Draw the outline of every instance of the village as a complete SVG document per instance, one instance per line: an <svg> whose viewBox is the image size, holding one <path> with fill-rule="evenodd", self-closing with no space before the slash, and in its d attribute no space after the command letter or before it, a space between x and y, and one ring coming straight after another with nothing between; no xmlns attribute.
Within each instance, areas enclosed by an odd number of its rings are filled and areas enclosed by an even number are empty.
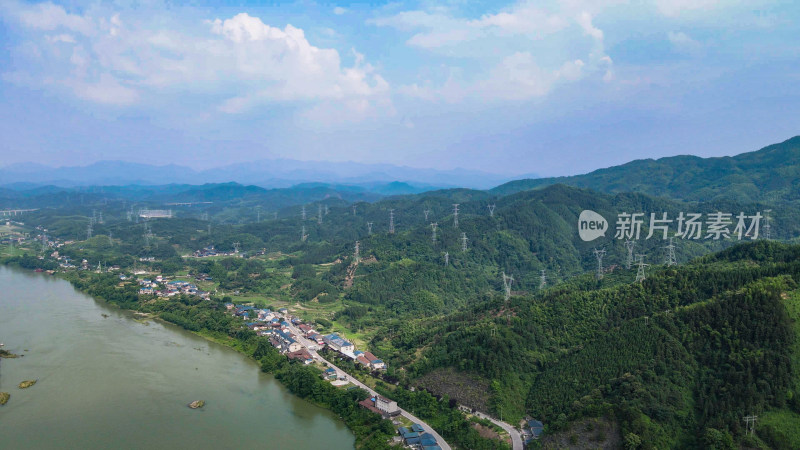
<svg viewBox="0 0 800 450"><path fill-rule="evenodd" d="M435 432L413 416L399 408L396 402L379 395L370 388L323 358L318 352L326 349L371 371L383 371L387 369L386 363L368 351L357 350L354 344L338 333L322 334L298 317L291 315L286 307L274 311L230 303L224 305L229 313L244 320L248 328L254 331L260 336L268 337L272 345L291 360L296 360L307 365L318 363L322 370L321 377L342 388L361 388L370 392L370 397L360 402L361 406L393 422L398 433L393 442L411 449L438 450L444 448L438 444L448 445Z"/></svg>

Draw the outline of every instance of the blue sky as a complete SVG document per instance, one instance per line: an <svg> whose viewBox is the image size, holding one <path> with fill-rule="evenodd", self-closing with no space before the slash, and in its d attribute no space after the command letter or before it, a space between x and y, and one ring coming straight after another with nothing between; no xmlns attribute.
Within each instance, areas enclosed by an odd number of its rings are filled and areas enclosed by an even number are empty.
<svg viewBox="0 0 800 450"><path fill-rule="evenodd" d="M267 158L395 163L418 167L478 169L497 173L555 175L580 173L641 158L691 153L702 156L730 155L752 150L800 134L800 6L789 1L643 0L628 2L615 0L396 2L221 2L201 1L31 2L0 0L0 166L32 161L50 165L81 165L100 160L122 160L160 164L174 163L203 168Z"/></svg>

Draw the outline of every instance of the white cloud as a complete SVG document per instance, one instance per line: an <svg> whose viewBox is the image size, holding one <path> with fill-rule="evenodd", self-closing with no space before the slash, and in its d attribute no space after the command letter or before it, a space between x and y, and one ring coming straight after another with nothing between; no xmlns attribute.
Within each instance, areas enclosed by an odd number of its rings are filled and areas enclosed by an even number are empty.
<svg viewBox="0 0 800 450"><path fill-rule="evenodd" d="M68 13L62 6L47 2L41 3L34 5L25 5L12 0L0 7L24 25L36 29L50 31L63 28L86 35L92 34L94 30L94 25L92 21L80 15L72 14Z"/></svg>
<svg viewBox="0 0 800 450"><path fill-rule="evenodd" d="M655 0L656 7L663 14L670 17L676 17L688 12L710 10L722 5L719 0Z"/></svg>
<svg viewBox="0 0 800 450"><path fill-rule="evenodd" d="M103 104L128 105L144 98L173 93L217 99L216 110L229 114L247 112L267 103L278 102L310 109L317 102L338 100L349 104L348 110L389 97L389 84L362 55L354 53L355 62L349 66L343 65L337 49L316 47L309 42L303 30L288 24L281 28L265 24L260 18L244 13L225 19L206 20L205 27L191 26L169 27L170 22L160 21L152 16L142 18L129 11L104 9L87 11L83 15L69 14L60 6L47 3L35 5L13 4L13 15L21 25L29 30L25 38L42 48L51 64L29 65L29 79L40 78L42 86L67 86L77 97ZM69 45L73 48L66 53L57 49L57 45ZM56 32L45 36L41 30ZM67 32L80 33L80 39Z"/></svg>
<svg viewBox="0 0 800 450"><path fill-rule="evenodd" d="M677 51L685 53L699 53L702 49L702 44L699 42L693 39L684 32L677 32L671 31L667 33L667 37L670 42Z"/></svg>
<svg viewBox="0 0 800 450"><path fill-rule="evenodd" d="M338 6L333 9L333 13L336 15L342 15L348 12L349 11L345 8Z"/></svg>
<svg viewBox="0 0 800 450"><path fill-rule="evenodd" d="M70 80L64 83L72 88L79 97L98 103L121 106L126 106L134 103L139 99L139 94L135 90L123 85L111 75L105 73L100 75L99 81L93 82Z"/></svg>
<svg viewBox="0 0 800 450"><path fill-rule="evenodd" d="M76 42L75 38L71 34L62 33L64 34L52 35L47 35L46 40L51 43L56 43L60 42L72 44L75 44Z"/></svg>
<svg viewBox="0 0 800 450"><path fill-rule="evenodd" d="M592 16L588 12L584 11L577 17L577 22L581 27L584 31L584 32L598 41L603 39L603 32L592 24Z"/></svg>
<svg viewBox="0 0 800 450"><path fill-rule="evenodd" d="M400 87L397 92L409 97L427 100L441 98L453 101L471 97L491 100L524 100L548 95L557 84L576 82L594 74L607 82L613 81L613 63L604 50L604 33L593 21L596 4L577 1L567 1L552 3L523 1L497 12L484 14L475 19L456 16L452 10L440 9L405 11L369 20L370 24L389 27L413 33L406 43L410 46L450 56L464 56L478 61L465 63L474 67L467 79L450 77L436 88L430 81L423 86L413 83Z"/></svg>

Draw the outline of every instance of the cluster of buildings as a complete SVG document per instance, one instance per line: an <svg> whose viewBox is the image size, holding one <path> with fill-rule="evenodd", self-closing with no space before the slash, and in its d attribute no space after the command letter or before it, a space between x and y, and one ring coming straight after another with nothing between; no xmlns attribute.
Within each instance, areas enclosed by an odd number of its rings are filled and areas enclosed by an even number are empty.
<svg viewBox="0 0 800 450"><path fill-rule="evenodd" d="M425 432L423 427L419 424L414 423L410 428L405 427L401 427L398 429L399 439L407 446L414 449L429 450L441 450L441 447L437 443L435 438L432 434Z"/></svg>
<svg viewBox="0 0 800 450"><path fill-rule="evenodd" d="M370 352L356 350L354 345L336 333L333 333L328 335L322 336L322 341L331 349L338 352L359 364L371 370L378 370L386 368L386 364Z"/></svg>
<svg viewBox="0 0 800 450"><path fill-rule="evenodd" d="M200 250L196 250L193 254L194 257L199 257L197 258L206 257L217 256L218 254L213 245L211 245Z"/></svg>
<svg viewBox="0 0 800 450"><path fill-rule="evenodd" d="M355 349L355 345L337 333L323 335L317 332L310 324L304 323L300 318L290 315L285 307L273 312L269 309L261 309L249 306L226 303L226 309L231 313L247 321L247 326L261 336L267 336L274 347L291 358L296 359L302 359L307 363L311 362L310 353L306 356L307 350L319 350L326 347L341 354L371 370L379 370L386 369L386 363L370 352L366 352ZM306 340L305 345L298 340L299 335ZM306 353L295 353L305 349Z"/></svg>
<svg viewBox="0 0 800 450"><path fill-rule="evenodd" d="M167 281L161 276L157 276L155 280L143 279L139 281L140 288L138 294L149 295L156 295L159 297L170 297L178 295L189 295L198 296L207 300L211 297L209 292L199 290L196 285L186 281L177 280L171 281Z"/></svg>
<svg viewBox="0 0 800 450"><path fill-rule="evenodd" d="M224 252L216 250L214 246L212 245L202 249L194 251L192 256L198 258L210 257L215 256L237 256L241 257L245 254L240 253L236 250L228 252Z"/></svg>

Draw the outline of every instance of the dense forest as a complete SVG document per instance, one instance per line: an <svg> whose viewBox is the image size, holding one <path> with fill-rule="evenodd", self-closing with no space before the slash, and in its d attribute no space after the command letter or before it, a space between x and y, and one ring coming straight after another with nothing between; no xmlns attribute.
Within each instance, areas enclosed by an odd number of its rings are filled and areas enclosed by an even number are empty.
<svg viewBox="0 0 800 450"><path fill-rule="evenodd" d="M766 202L778 204L797 203L800 197L800 135L754 152L745 153L731 157L705 158L687 155L634 161L618 166L597 170L588 174L564 177L518 180L501 185L491 190L494 194L503 195L559 183L610 193L635 192L690 201L713 201Z"/></svg>
<svg viewBox="0 0 800 450"><path fill-rule="evenodd" d="M456 406L471 407L515 424L525 418L543 420L547 436L571 433L570 425L595 417L613 424L626 448L798 448L800 438L787 431L800 424L800 256L796 166L797 138L755 153L720 159L681 158L631 163L625 185L614 167L581 177L552 181L519 182L488 191L452 189L389 197L347 187L313 186L273 191L237 185L60 189L40 188L27 192L0 190L2 201L40 209L24 213L24 224L5 226L26 238L16 250L5 245L1 262L29 269L59 270L66 258L77 267L84 259L91 270L70 269L61 274L83 291L123 307L149 313L250 354L298 395L336 411L355 432L359 448L383 448L393 430L353 405L366 393L333 389L311 370L288 362L221 306L227 302L291 306L322 331L345 332L389 364L375 387L436 427L448 441L462 448L505 448L505 442L482 437ZM652 264L643 282L635 282L636 267L628 268L624 240L613 238L614 219L624 212L663 213L675 218L680 212L751 214L772 209L773 240L760 239L676 239L677 266L664 267L666 241L644 225L634 250ZM135 282L122 283L107 267L129 274L136 271L195 280L211 293L209 301L187 295L163 300L139 293ZM578 215L587 208L608 219L612 229L598 241L583 242L577 234ZM143 220L137 208L160 208L175 199L205 204L175 207L174 218ZM743 416L762 417L754 436L745 434ZM780 160L786 177L767 176L767 170ZM514 276L507 300L503 295L503 274ZM600 275L593 249L606 250ZM57 255L53 257L47 239L58 240ZM531 445L547 447L547 438Z"/></svg>

